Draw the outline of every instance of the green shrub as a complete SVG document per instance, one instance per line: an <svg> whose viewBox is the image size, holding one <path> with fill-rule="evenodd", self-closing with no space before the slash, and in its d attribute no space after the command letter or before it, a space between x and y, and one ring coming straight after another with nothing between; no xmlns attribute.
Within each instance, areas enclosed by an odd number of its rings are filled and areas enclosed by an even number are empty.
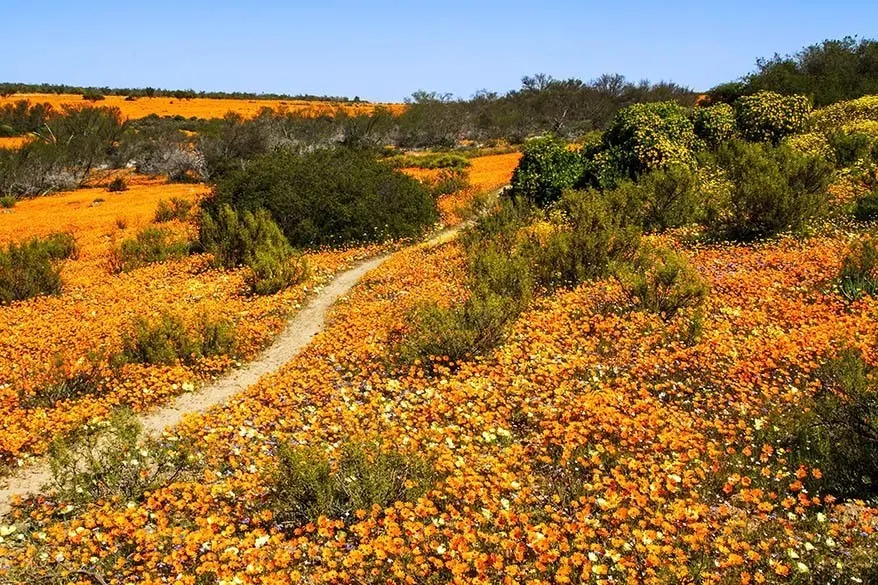
<svg viewBox="0 0 878 585"><path fill-rule="evenodd" d="M176 479L183 480L192 471L194 458L177 442L172 443L142 436L140 426L131 411L121 410L112 414L106 422L88 425L72 437L54 440L50 448L49 459L53 480L50 484L59 500L79 508L96 501L119 498L124 502L140 502L146 493L169 484Z"/></svg>
<svg viewBox="0 0 878 585"><path fill-rule="evenodd" d="M137 363L171 365L180 362L190 365L202 357L221 355L231 355L235 346L234 327L224 320L212 320L202 313L197 320L197 328L193 331L188 330L181 318L168 312L161 312L155 320L139 317L135 320L130 331L124 333L122 341L123 349L121 355L116 361L120 363Z"/></svg>
<svg viewBox="0 0 878 585"><path fill-rule="evenodd" d="M82 93L82 99L93 102L99 101L103 101L106 97L99 90L93 89L88 89Z"/></svg>
<svg viewBox="0 0 878 585"><path fill-rule="evenodd" d="M437 480L437 475L429 463L416 455L399 452L371 442L344 441L337 450L333 459L328 457L324 448L282 445L278 453L278 464L271 478L270 504L274 518L280 527L289 531L322 517L341 520L349 524L356 523L356 511L369 512L374 505L385 509L396 502L412 502L427 494Z"/></svg>
<svg viewBox="0 0 878 585"><path fill-rule="evenodd" d="M107 187L107 192L123 192L128 190L128 186L126 181L123 177L119 176L111 180Z"/></svg>
<svg viewBox="0 0 878 585"><path fill-rule="evenodd" d="M702 304L708 293L708 287L696 270L690 267L684 258L671 250L662 248L651 249L647 248L641 251L630 266L621 264L615 273L626 294L638 309L655 313L668 320L672 318L682 309L696 307Z"/></svg>
<svg viewBox="0 0 878 585"><path fill-rule="evenodd" d="M41 295L50 295L60 293L62 285L60 270L55 261L68 255L66 246L70 240L67 235L57 235L44 240L36 239L26 242L9 244L5 250L0 250L0 305Z"/></svg>
<svg viewBox="0 0 878 585"><path fill-rule="evenodd" d="M776 234L787 229L798 230L811 218L819 214L826 206L828 199L827 189L832 177L832 166L823 159L802 155L785 146L775 147L765 144L750 144L738 141L732 141L718 148L716 161L724 169L731 184L730 207L716 225L708 227L736 239L747 240Z"/></svg>
<svg viewBox="0 0 878 585"><path fill-rule="evenodd" d="M544 288L551 289L575 285L587 280L606 276L614 263L631 259L639 244L639 230L628 222L619 205L613 203L614 192L602 194L596 191L567 191L556 206L561 217L560 221L554 221L545 235L531 234L522 245L522 255L526 257L536 283Z"/></svg>
<svg viewBox="0 0 878 585"><path fill-rule="evenodd" d="M161 223L173 220L185 221L188 217L193 204L188 200L177 197L172 197L169 203L164 200L158 202L154 218L155 223Z"/></svg>
<svg viewBox="0 0 878 585"><path fill-rule="evenodd" d="M130 271L152 263L182 258L189 254L191 245L187 242L172 241L172 233L164 229L152 227L146 227L138 233L135 238L123 240L120 246L112 251L109 260L109 265L111 272L117 273Z"/></svg>
<svg viewBox="0 0 878 585"><path fill-rule="evenodd" d="M696 222L701 205L699 186L695 173L688 166L672 164L643 175L638 182L637 189L640 195L643 228L650 230L655 229L662 230L673 227L679 227Z"/></svg>
<svg viewBox="0 0 878 585"><path fill-rule="evenodd" d="M9 209L14 208L18 200L13 196L9 195L0 197L0 208Z"/></svg>
<svg viewBox="0 0 878 585"><path fill-rule="evenodd" d="M525 145L521 159L512 176L512 194L541 207L545 207L558 199L564 190L573 187L583 174L583 162L580 154L568 149L566 143L550 137L529 140Z"/></svg>
<svg viewBox="0 0 878 585"><path fill-rule="evenodd" d="M618 111L603 137L604 151L609 153L608 165L615 165L627 178L636 178L642 173L674 163L690 166L694 163L694 149L696 145L695 128L687 109L675 102L655 102L634 104Z"/></svg>
<svg viewBox="0 0 878 585"><path fill-rule="evenodd" d="M862 122L878 122L878 95L866 95L860 98L836 103L816 111L812 115L813 122L816 128L826 132L834 132L842 128Z"/></svg>
<svg viewBox="0 0 878 585"><path fill-rule="evenodd" d="M454 167L449 168L443 168L434 182L431 187L431 191L434 197L453 194L463 191L471 187L468 174L465 170Z"/></svg>
<svg viewBox="0 0 878 585"><path fill-rule="evenodd" d="M508 249L493 241L481 242L471 253L468 284L469 295L463 303L444 308L433 304L416 307L408 317L413 326L413 331L400 349L400 355L403 361L428 360L432 358L446 358L455 362L469 356L486 352L498 344L503 338L507 325L516 319L529 303L532 296L532 281L527 258L520 255L510 255Z"/></svg>
<svg viewBox="0 0 878 585"><path fill-rule="evenodd" d="M253 213L246 211L239 213L227 205L221 205L216 212L216 217L203 212L200 225L200 242L203 249L213 255L213 266L231 268L247 265L251 270L247 277L248 286L254 294L272 294L302 281L307 275L307 268L303 257L295 252L267 211L260 209Z"/></svg>
<svg viewBox="0 0 878 585"><path fill-rule="evenodd" d="M855 202L853 212L855 218L861 221L872 221L878 218L878 189L875 189L861 196Z"/></svg>
<svg viewBox="0 0 878 585"><path fill-rule="evenodd" d="M694 108L692 115L695 135L711 148L715 148L721 144L733 138L736 130L734 109L728 104L722 102L712 106Z"/></svg>
<svg viewBox="0 0 878 585"><path fill-rule="evenodd" d="M862 160L873 158L873 146L878 143L877 141L867 134L859 133L834 132L830 134L828 140L833 152L837 167L842 168L849 167Z"/></svg>
<svg viewBox="0 0 878 585"><path fill-rule="evenodd" d="M777 145L784 137L804 131L808 124L811 105L806 97L799 95L784 96L770 91L761 91L751 95L743 96L735 102L736 123L739 131L745 139L758 142L767 141Z"/></svg>
<svg viewBox="0 0 878 585"><path fill-rule="evenodd" d="M76 242L74 236L70 233L58 233L47 236L43 241L44 248L50 257L54 260L62 260L76 257L77 253Z"/></svg>
<svg viewBox="0 0 878 585"><path fill-rule="evenodd" d="M432 153L423 155L399 155L386 158L384 161L394 168L411 168L434 169L443 169L447 168L464 169L470 167L472 164L468 158L457 154L449 153Z"/></svg>
<svg viewBox="0 0 878 585"><path fill-rule="evenodd" d="M844 258L839 274L839 290L846 298L852 301L858 299L863 293L873 296L878 292L878 250L871 238L863 238L853 243Z"/></svg>
<svg viewBox="0 0 878 585"><path fill-rule="evenodd" d="M301 155L285 150L279 150L254 160L245 169L232 172L220 180L213 195L203 206L214 219L220 206L228 204L239 211L252 211L265 207L293 246L337 245L352 242L380 241L385 239L417 236L438 219L435 203L427 188L414 179L380 162L369 152L340 148L319 150Z"/></svg>
<svg viewBox="0 0 878 585"><path fill-rule="evenodd" d="M804 480L809 491L819 491L843 498L860 498L868 500L878 497L878 390L876 386L875 369L867 364L858 349L844 348L837 356L826 361L815 374L821 385L811 399L778 417L772 426L780 444L788 450L791 466L804 465L821 470L820 479L810 477Z"/></svg>

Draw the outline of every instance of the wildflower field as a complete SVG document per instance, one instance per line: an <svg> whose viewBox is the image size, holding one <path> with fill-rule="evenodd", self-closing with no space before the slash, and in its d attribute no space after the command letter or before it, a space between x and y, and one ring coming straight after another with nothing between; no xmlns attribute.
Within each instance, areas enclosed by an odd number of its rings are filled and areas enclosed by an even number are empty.
<svg viewBox="0 0 878 585"><path fill-rule="evenodd" d="M638 103L617 110L607 128L570 143L544 133L498 155L458 149L395 151L352 145L225 155L208 182L173 183L116 169L84 189L15 200L0 212L0 240L10 261L26 253L60 270L61 289L0 304L0 464L6 477L35 462L49 460L53 482L14 501L0 523L0 580L21 583L229 585L233 584L552 583L707 585L878 583L878 235L878 140L873 97L813 110L808 98L764 91L692 109L673 101ZM207 412L189 413L158 437L142 435L137 417L259 355L296 313L343 269L380 254L387 257L333 304L324 328L295 357ZM291 248L309 237L333 246ZM233 152L237 134L221 144ZM357 218L381 217L364 228Z"/></svg>

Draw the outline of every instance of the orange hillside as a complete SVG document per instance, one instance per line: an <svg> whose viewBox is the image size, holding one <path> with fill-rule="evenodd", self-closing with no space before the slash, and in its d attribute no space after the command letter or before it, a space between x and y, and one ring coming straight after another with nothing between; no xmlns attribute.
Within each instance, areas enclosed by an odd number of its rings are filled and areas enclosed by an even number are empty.
<svg viewBox="0 0 878 585"><path fill-rule="evenodd" d="M229 112L237 113L245 117L254 117L264 108L287 111L310 117L332 113L340 109L350 113L371 113L379 104L388 107L395 114L402 113L404 104L340 103L320 101L282 100L258 100L201 98L183 99L168 97L139 98L134 101L126 101L125 96L106 96L104 100L93 102L86 101L80 94L26 94L22 93L0 98L0 107L21 100L28 100L33 103L48 103L58 109L66 105L95 105L105 107L118 107L125 118L136 119L155 114L161 116L171 116L180 115L187 118L194 117L208 119L222 117Z"/></svg>

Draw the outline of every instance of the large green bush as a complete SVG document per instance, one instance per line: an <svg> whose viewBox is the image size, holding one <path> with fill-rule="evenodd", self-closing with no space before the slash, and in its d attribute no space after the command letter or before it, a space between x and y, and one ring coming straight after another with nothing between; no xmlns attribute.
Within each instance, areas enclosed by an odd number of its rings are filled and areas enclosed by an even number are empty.
<svg viewBox="0 0 878 585"><path fill-rule="evenodd" d="M725 171L731 186L729 207L710 229L732 238L746 240L773 235L785 230L801 229L807 220L819 214L826 206L828 199L827 189L833 173L832 165L823 159L802 155L785 146L776 147L766 144L732 141L718 148L716 161Z"/></svg>
<svg viewBox="0 0 878 585"><path fill-rule="evenodd" d="M646 230L663 229L682 226L695 222L698 218L702 203L697 176L688 166L673 164L643 175L634 188L627 190L634 195L639 206L641 224Z"/></svg>
<svg viewBox="0 0 878 585"><path fill-rule="evenodd" d="M71 257L75 252L75 242L70 234L56 234L44 239L35 239L20 243L10 243L5 250L0 250L0 305L41 295L58 294L61 290L62 282L57 261Z"/></svg>
<svg viewBox="0 0 878 585"><path fill-rule="evenodd" d="M618 111L612 123L603 136L604 150L614 152L613 158L617 160L621 170L631 178L637 178L641 173L673 163L688 165L693 165L693 150L697 144L694 125L687 109L675 102L636 103Z"/></svg>
<svg viewBox="0 0 878 585"><path fill-rule="evenodd" d="M811 106L807 98L800 95L785 96L769 91L761 91L752 95L743 96L735 102L735 110L737 126L742 136L748 140L760 142L765 140L777 145L784 137L803 132L808 125Z"/></svg>
<svg viewBox="0 0 878 585"><path fill-rule="evenodd" d="M247 211L239 213L224 203L216 210L215 217L206 212L202 214L199 233L202 248L213 255L212 265L227 268L246 266L251 269L246 279L252 293L263 295L272 294L299 282L305 278L307 271L304 258L295 252L268 212L260 208L254 213Z"/></svg>
<svg viewBox="0 0 878 585"><path fill-rule="evenodd" d="M583 170L583 161L579 154L568 149L566 143L551 137L544 137L529 141L525 145L521 159L513 174L511 185L514 194L541 207L545 206L557 200L563 191L574 186L581 177Z"/></svg>
<svg viewBox="0 0 878 585"><path fill-rule="evenodd" d="M213 196L205 202L204 207L214 218L221 205L226 204L239 211L255 211L260 208L267 209L292 246L340 245L350 242L380 241L385 239L417 236L438 219L435 203L427 188L414 179L378 161L375 156L365 151L338 148L319 150L305 154L279 150L253 160L243 169L229 173L216 184Z"/></svg>
<svg viewBox="0 0 878 585"><path fill-rule="evenodd" d="M736 130L734 109L729 105L724 103L720 103L715 105L706 107L696 107L692 112L695 135L706 143L709 147L714 148L724 142L733 138Z"/></svg>
<svg viewBox="0 0 878 585"><path fill-rule="evenodd" d="M644 248L630 265L620 266L616 273L625 293L637 308L658 314L665 319L671 319L682 309L699 306L707 296L708 287L696 270L689 266L684 258L672 250L663 248Z"/></svg>

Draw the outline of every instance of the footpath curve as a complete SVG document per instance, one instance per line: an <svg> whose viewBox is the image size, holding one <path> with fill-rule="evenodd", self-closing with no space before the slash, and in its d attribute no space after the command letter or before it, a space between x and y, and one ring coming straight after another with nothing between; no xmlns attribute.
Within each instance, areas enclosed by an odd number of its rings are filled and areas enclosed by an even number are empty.
<svg viewBox="0 0 878 585"><path fill-rule="evenodd" d="M184 416L205 411L224 402L257 382L261 377L274 372L301 353L313 337L324 329L326 316L330 307L353 288L365 274L379 266L393 254L387 253L364 261L337 275L295 315L288 321L284 329L271 345L256 358L245 365L228 373L214 381L204 385L194 392L181 395L165 406L142 414L138 419L146 433L156 435L180 422ZM24 497L38 493L52 478L50 466L45 458L23 468L16 473L0 480L0 516L6 515L11 510L11 501L14 496ZM454 239L462 226L444 230L418 246L436 246Z"/></svg>

